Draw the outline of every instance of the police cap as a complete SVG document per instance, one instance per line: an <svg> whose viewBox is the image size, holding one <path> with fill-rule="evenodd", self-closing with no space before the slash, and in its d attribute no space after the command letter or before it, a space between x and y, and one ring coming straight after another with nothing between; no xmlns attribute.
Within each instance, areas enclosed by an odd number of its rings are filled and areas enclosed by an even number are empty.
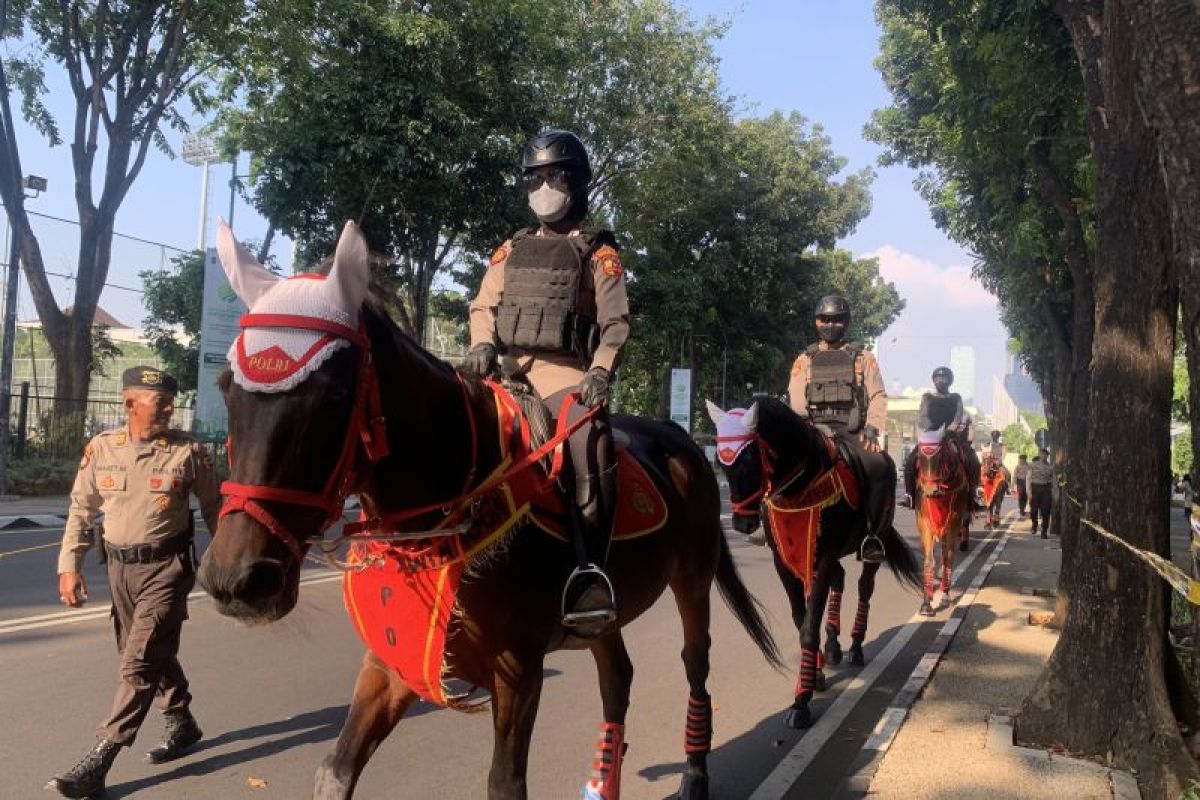
<svg viewBox="0 0 1200 800"><path fill-rule="evenodd" d="M176 395L178 391L178 384L175 378L158 368L145 366L135 366L124 371L122 378L123 389L147 389Z"/></svg>

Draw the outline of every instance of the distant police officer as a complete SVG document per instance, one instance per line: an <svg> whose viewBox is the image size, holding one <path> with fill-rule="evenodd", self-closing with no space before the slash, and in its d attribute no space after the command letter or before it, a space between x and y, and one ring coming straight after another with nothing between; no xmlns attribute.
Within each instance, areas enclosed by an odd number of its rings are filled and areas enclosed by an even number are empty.
<svg viewBox="0 0 1200 800"><path fill-rule="evenodd" d="M1054 470L1049 461L1049 451L1043 447L1033 460L1029 468L1027 481L1030 504L1031 534L1038 532L1040 519L1040 538L1047 538L1050 521L1053 497Z"/></svg>
<svg viewBox="0 0 1200 800"><path fill-rule="evenodd" d="M890 515L894 507L895 473L891 459L882 450L881 434L887 427L887 397L882 376L875 356L858 342L847 339L846 334L851 321L851 307L846 299L837 295L827 295L819 300L814 314L819 341L806 348L794 362L789 383L789 400L793 410L834 434L846 434L867 453L862 462L868 473L867 491L869 507L878 515ZM860 553L862 560L877 563L884 559L883 544L875 531L864 540Z"/></svg>
<svg viewBox="0 0 1200 800"><path fill-rule="evenodd" d="M81 572L84 556L92 544L85 533L100 512L104 512L105 546L116 639L121 658L118 687L110 714L97 730L98 743L70 770L52 779L47 786L70 798L85 798L103 791L105 777L120 748L131 745L153 701L167 716L166 736L146 757L154 764L176 758L203 736L189 709L188 682L177 659L182 624L187 615L187 596L194 584L189 494L196 494L209 531L215 530L220 497L210 457L188 434L168 428L177 389L176 380L158 369L134 366L123 374L123 393L127 422L124 427L99 434L86 446L72 490L70 508L58 564L60 600L71 608L83 606L88 590Z"/></svg>
<svg viewBox="0 0 1200 800"><path fill-rule="evenodd" d="M940 366L933 371L931 378L935 391L923 394L919 410L918 427L922 432L944 429L957 447L964 464L969 485L972 508L982 511L982 507L978 502L977 495L981 474L981 466L977 455L971 445L972 425L960 395L949 391L955 376L950 367ZM905 464L906 497L903 504L912 508L915 501L917 451L914 447ZM994 432L993 441L998 441L998 432Z"/></svg>
<svg viewBox="0 0 1200 800"><path fill-rule="evenodd" d="M529 204L541 225L520 231L495 251L476 298L469 306L471 348L462 366L465 371L484 376L494 371L502 350L556 415L568 395L577 391L583 404L570 406L568 421L575 421L591 407L601 410L571 436L567 444L575 480L563 475L574 498L573 530L578 566L563 589L563 623L580 636L597 636L615 617L615 604L609 579L602 571L607 557L616 507L615 456L607 412L612 374L618 365L629 331L629 311L624 276L612 232L585 226L591 169L584 144L573 133L551 130L529 140L522 157L523 181Z"/></svg>
<svg viewBox="0 0 1200 800"><path fill-rule="evenodd" d="M1028 490L1027 481L1030 470L1030 465L1026 454L1023 453L1018 455L1018 462L1013 472L1013 481L1017 490L1019 514L1022 519L1026 516L1026 510L1028 502Z"/></svg>

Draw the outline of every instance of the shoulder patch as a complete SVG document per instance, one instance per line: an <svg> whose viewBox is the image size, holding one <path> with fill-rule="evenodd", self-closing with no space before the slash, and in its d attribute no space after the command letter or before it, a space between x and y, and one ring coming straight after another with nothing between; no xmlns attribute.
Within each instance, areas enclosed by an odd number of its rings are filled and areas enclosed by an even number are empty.
<svg viewBox="0 0 1200 800"><path fill-rule="evenodd" d="M596 263L603 271L607 275L611 277L619 277L624 272L616 249L612 245L605 244L595 250L592 257Z"/></svg>
<svg viewBox="0 0 1200 800"><path fill-rule="evenodd" d="M511 252L511 241L506 241L499 246L492 254L489 260L489 263L494 266L506 260Z"/></svg>

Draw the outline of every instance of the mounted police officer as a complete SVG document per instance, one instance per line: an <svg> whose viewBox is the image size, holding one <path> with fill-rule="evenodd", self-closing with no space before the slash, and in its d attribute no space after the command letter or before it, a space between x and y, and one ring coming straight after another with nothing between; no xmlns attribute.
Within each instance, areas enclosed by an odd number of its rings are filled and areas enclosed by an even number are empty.
<svg viewBox="0 0 1200 800"><path fill-rule="evenodd" d="M970 442L972 423L966 412L960 395L949 391L955 376L949 367L940 366L934 370L931 376L935 391L923 394L919 411L918 428L922 431L932 431L944 428L958 449L966 470L970 491L970 501L974 510L983 510L977 499L978 488L981 476L981 464ZM907 496L902 504L911 508L915 501L917 448L913 448L905 464L905 481ZM995 432L994 440L998 440L1000 432Z"/></svg>
<svg viewBox="0 0 1200 800"><path fill-rule="evenodd" d="M570 473L564 468L563 482L573 500L573 532L578 566L565 583L562 604L564 625L580 636L597 636L617 617L611 584L603 571L612 534L616 505L616 461L607 410L611 381L629 333L629 310L623 271L612 231L585 226L592 173L586 148L576 135L551 129L529 140L522 156L523 185L540 226L519 231L494 252L477 296L469 306L471 347L461 368L482 377L496 371L500 352L506 356L506 375L523 376L555 415L569 395L577 392L580 402L567 407L568 422L574 422L592 408L600 409L568 439Z"/></svg>
<svg viewBox="0 0 1200 800"><path fill-rule="evenodd" d="M220 497L210 456L186 433L168 428L177 389L176 380L159 369L135 366L123 374L123 394L127 425L98 435L86 446L70 497L70 506L58 563L60 601L71 607L83 607L88 595L82 572L83 557L94 543L86 533L100 511L104 513L104 538L114 626L121 659L120 680L109 717L97 728L98 743L70 770L53 778L47 786L72 799L101 794L106 775L120 749L131 745L153 702L162 709L167 721L165 738L145 756L152 764L174 760L203 736L191 713L188 683L177 657L182 623L187 617L187 598L195 579L189 494L196 494L209 531L215 530Z"/></svg>
<svg viewBox="0 0 1200 800"><path fill-rule="evenodd" d="M845 439L856 442L865 453L863 461L869 476L866 492L872 510L892 505L895 489L894 467L889 457L882 451L881 433L887 426L887 398L881 373L874 355L860 344L845 337L852 318L850 303L839 295L827 295L820 299L814 312L819 341L806 348L794 362L789 383L789 396L792 409L811 420L830 434L846 434ZM884 554L881 540L873 533L864 541L861 551L863 561L882 562Z"/></svg>

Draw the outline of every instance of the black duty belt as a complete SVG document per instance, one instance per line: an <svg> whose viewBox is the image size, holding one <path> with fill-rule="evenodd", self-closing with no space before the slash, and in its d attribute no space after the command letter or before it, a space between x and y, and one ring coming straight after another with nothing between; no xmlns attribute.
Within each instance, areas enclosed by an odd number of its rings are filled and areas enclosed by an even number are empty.
<svg viewBox="0 0 1200 800"><path fill-rule="evenodd" d="M150 563L164 560L185 552L191 547L191 539L187 536L175 536L169 539L151 544L145 544L119 548L105 543L105 548L109 559L123 564Z"/></svg>

